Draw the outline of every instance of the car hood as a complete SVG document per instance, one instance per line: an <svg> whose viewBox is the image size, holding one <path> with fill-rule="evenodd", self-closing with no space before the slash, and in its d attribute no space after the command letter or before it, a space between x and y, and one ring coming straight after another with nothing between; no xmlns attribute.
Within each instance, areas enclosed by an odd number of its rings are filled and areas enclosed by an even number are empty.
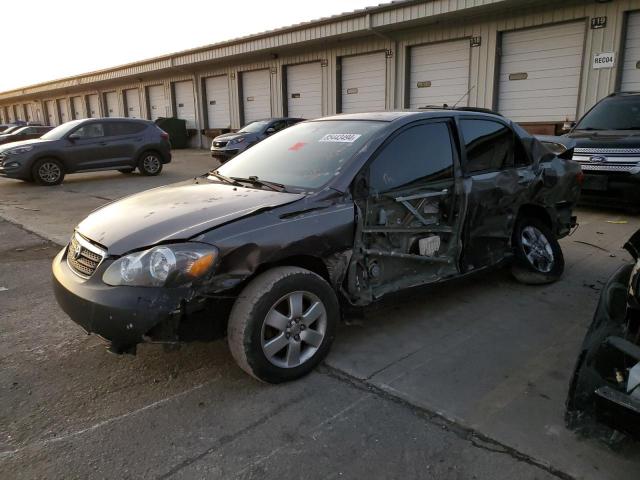
<svg viewBox="0 0 640 480"><path fill-rule="evenodd" d="M263 210L269 209L302 199L305 195L240 187L208 181L204 176L189 181L148 190L111 203L94 211L77 226L76 230L84 236L106 247L111 255L121 255L133 250L169 241L186 240L202 232Z"/></svg>
<svg viewBox="0 0 640 480"><path fill-rule="evenodd" d="M245 133L229 133L220 135L214 138L213 142L224 141L229 141L238 138L244 138L251 139L257 137L256 133L251 133L247 132Z"/></svg>
<svg viewBox="0 0 640 480"><path fill-rule="evenodd" d="M596 147L601 148L640 148L640 131L636 130L604 130L600 131L574 131L565 136L575 140L577 148L582 148Z"/></svg>
<svg viewBox="0 0 640 480"><path fill-rule="evenodd" d="M0 153L7 150L11 148L28 145L39 145L39 144L51 142L51 140L46 140L38 138L36 139L30 139L19 141L15 141L8 143L3 144L0 148Z"/></svg>

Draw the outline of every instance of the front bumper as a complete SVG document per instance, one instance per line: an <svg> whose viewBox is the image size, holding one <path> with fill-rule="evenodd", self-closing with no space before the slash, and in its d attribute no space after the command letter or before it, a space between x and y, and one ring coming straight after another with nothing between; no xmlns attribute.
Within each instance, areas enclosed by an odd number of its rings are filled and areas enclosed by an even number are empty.
<svg viewBox="0 0 640 480"><path fill-rule="evenodd" d="M102 283L102 275L111 262L106 259L89 279L84 279L75 274L68 265L66 259L66 246L53 260L52 270L54 291L57 302L65 313L88 333L95 333L110 343L110 349L117 353L131 351L139 343L143 342L153 329L166 325L177 325L185 310L185 305L191 294L188 288L176 289L120 286L114 287Z"/></svg>
<svg viewBox="0 0 640 480"><path fill-rule="evenodd" d="M4 156L0 155L0 176L19 179L29 179L31 173L28 163L18 155Z"/></svg>
<svg viewBox="0 0 640 480"><path fill-rule="evenodd" d="M640 172L630 171L602 170L592 170L584 167L583 171L585 175L581 198L587 200L591 198L596 199L609 199L613 201L622 200L631 203L640 204Z"/></svg>
<svg viewBox="0 0 640 480"><path fill-rule="evenodd" d="M211 156L224 162L234 157L239 153L240 153L241 149L237 148L231 149L211 148Z"/></svg>

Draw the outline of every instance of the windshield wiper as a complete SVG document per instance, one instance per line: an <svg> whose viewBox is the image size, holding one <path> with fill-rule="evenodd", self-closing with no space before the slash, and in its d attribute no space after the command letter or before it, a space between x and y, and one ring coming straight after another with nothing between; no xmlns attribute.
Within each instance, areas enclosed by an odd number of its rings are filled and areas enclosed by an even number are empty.
<svg viewBox="0 0 640 480"><path fill-rule="evenodd" d="M225 176L221 174L216 170L209 171L209 175L211 175L222 180L226 183L233 184L231 185L238 186L243 186L240 182L235 179Z"/></svg>
<svg viewBox="0 0 640 480"><path fill-rule="evenodd" d="M234 181L241 182L249 183L257 185L265 186L275 191L281 192L285 190L285 186L282 184L259 179L257 176L249 176L248 178L236 177L231 177Z"/></svg>

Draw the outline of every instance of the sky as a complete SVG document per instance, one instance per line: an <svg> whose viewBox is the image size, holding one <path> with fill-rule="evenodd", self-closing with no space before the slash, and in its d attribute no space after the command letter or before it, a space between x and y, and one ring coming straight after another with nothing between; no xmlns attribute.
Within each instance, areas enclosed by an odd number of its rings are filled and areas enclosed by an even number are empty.
<svg viewBox="0 0 640 480"><path fill-rule="evenodd" d="M0 7L2 39L0 54L0 92L29 85L184 50L378 4L387 0L238 0L234 1L206 0L109 0L105 1L85 0L33 0L28 2L4 1Z"/></svg>

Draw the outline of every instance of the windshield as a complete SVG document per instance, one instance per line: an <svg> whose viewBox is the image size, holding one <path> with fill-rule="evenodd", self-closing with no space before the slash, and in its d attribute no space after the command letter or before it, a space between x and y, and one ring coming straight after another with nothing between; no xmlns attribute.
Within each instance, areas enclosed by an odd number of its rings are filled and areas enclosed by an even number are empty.
<svg viewBox="0 0 640 480"><path fill-rule="evenodd" d="M0 133L1 134L7 134L12 133L24 127L20 126L12 126Z"/></svg>
<svg viewBox="0 0 640 480"><path fill-rule="evenodd" d="M315 189L324 185L339 172L353 155L357 152L380 130L386 126L386 122L347 120L332 121L328 120L297 124L274 135L247 150L219 168L219 172L227 177L247 178L252 177L300 189Z"/></svg>
<svg viewBox="0 0 640 480"><path fill-rule="evenodd" d="M76 120L67 122L51 130L40 137L41 139L48 140L58 140L62 138L80 124L83 120Z"/></svg>
<svg viewBox="0 0 640 480"><path fill-rule="evenodd" d="M29 127L21 127L17 129L9 133L13 134L16 134L21 133L26 131Z"/></svg>
<svg viewBox="0 0 640 480"><path fill-rule="evenodd" d="M258 133L262 131L269 123L269 121L265 120L261 121L256 121L252 122L245 126L240 130L239 129L238 133Z"/></svg>
<svg viewBox="0 0 640 480"><path fill-rule="evenodd" d="M585 115L576 126L576 130L640 130L640 96L619 96L604 99Z"/></svg>

